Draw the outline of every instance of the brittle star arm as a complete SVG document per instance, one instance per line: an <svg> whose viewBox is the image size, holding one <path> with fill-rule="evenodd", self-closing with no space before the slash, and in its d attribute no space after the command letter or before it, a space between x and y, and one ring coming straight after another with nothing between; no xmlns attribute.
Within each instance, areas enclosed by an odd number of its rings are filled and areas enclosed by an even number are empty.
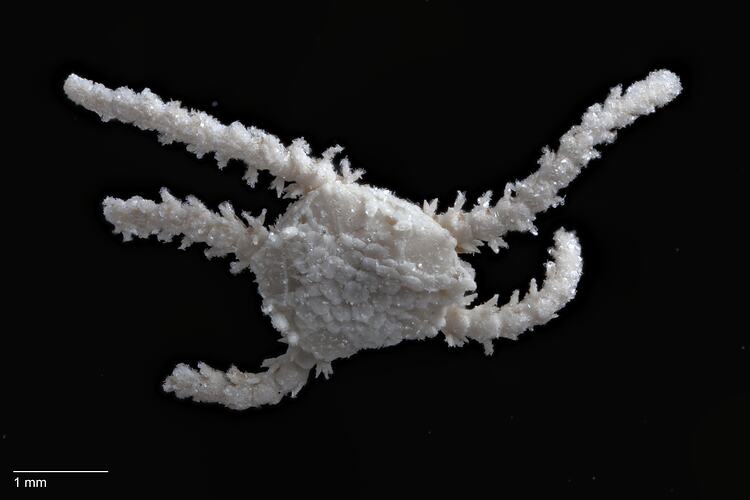
<svg viewBox="0 0 750 500"><path fill-rule="evenodd" d="M254 127L246 127L237 121L227 126L204 112L185 109L176 101L165 102L147 88L138 94L125 86L112 91L103 85L72 74L64 82L64 91L71 100L87 109L95 112L105 121L112 119L132 124L141 129L158 131L160 142L167 144L177 141L187 145L187 149L200 158L207 153L213 153L222 169L230 159L239 159L247 165L245 179L250 186L255 186L259 169L268 171L276 178L272 184L280 196L284 193L289 197L296 197L321 185L339 178L345 182L355 182L362 174L361 170L351 171L347 159L341 161L341 177L336 173L333 163L334 156L343 150L340 146L331 147L319 158L311 158L309 145L302 139L296 139L287 147L278 138Z"/></svg>
<svg viewBox="0 0 750 500"><path fill-rule="evenodd" d="M531 281L529 292L520 301L518 289L514 292L510 301L502 307L497 307L497 295L485 303L469 309L453 305L446 315L446 324L442 329L450 346L461 345L468 339L474 339L483 344L487 355L492 353L492 340L500 337L515 339L523 332L546 323L557 316L557 312L575 296L577 286L582 274L582 261L580 244L574 234L559 228L554 237L555 246L549 250L553 260L546 263L546 273L543 287L538 290L535 280ZM474 297L467 297L470 301Z"/></svg>
<svg viewBox="0 0 750 500"><path fill-rule="evenodd" d="M674 99L681 91L680 79L673 73L664 69L649 73L647 78L631 85L623 94L620 86L614 87L603 104L593 104L585 113L580 124L571 128L561 139L557 151L545 148L539 162L540 168L523 180L507 184L503 196L493 207L490 203L492 191L485 193L470 212L463 210L465 196L460 192L454 206L443 213L435 214L438 202L424 203L424 211L431 215L456 238L458 251L463 252L476 252L480 246L486 242L494 252L507 245L502 237L509 231L536 232L534 221L536 214L562 203L563 199L557 193L569 184L591 160L599 156L596 146L614 141L617 130L631 124L637 117L649 114Z"/></svg>
<svg viewBox="0 0 750 500"><path fill-rule="evenodd" d="M236 274L249 266L251 257L266 239L269 231L263 226L265 209L258 218L243 213L246 223L237 216L229 203L220 204L219 215L207 209L200 201L193 197L188 197L186 202L182 202L170 194L166 189L161 189L161 203L135 196L127 200L108 197L103 202L105 219L114 225L114 232L123 234L124 241L129 241L134 236L145 238L155 234L160 241L171 241L174 236L182 235L181 248L185 248L195 242L207 244L209 248L204 252L208 258L234 253L237 260L231 264L231 271Z"/></svg>
<svg viewBox="0 0 750 500"><path fill-rule="evenodd" d="M290 347L286 353L276 358L267 359L263 364L267 371L260 373L243 373L233 366L225 373L215 369L203 363L199 363L197 370L181 363L165 381L162 388L167 392L174 392L178 398L190 398L199 402L214 402L238 410L278 403L285 395L290 394L293 398L307 381L310 371L316 364L315 359L309 354L297 348Z"/></svg>

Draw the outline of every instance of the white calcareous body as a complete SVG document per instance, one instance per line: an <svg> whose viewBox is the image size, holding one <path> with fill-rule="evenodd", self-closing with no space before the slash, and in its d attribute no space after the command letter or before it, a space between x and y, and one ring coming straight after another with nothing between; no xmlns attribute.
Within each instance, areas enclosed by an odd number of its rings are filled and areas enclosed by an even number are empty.
<svg viewBox="0 0 750 500"><path fill-rule="evenodd" d="M447 307L461 302L466 293L475 290L473 269L458 257L455 238L419 207L396 197L385 190L357 184L334 185L321 186L293 204L273 227L266 241L251 260L251 268L256 276L265 311L290 345L298 346L319 360L327 362L353 354L359 350L393 345L403 340L435 336L444 325Z"/></svg>
<svg viewBox="0 0 750 500"><path fill-rule="evenodd" d="M234 255L231 272L253 271L266 313L288 347L286 354L264 361L265 372L245 373L232 366L226 373L199 362L197 369L179 363L162 387L182 398L219 403L236 410L277 403L286 395L297 395L312 371L329 376L332 362L363 350L393 345L402 341L430 337L442 332L450 346L459 346L469 340L479 341L490 355L496 338L513 338L549 321L574 297L582 272L581 246L573 232L556 230L542 287L533 280L523 298L516 290L505 305L497 306L498 296L474 306L474 270L458 254L477 252L485 243L495 252L508 246L502 237L510 231L536 231L533 222L537 214L562 203L558 195L598 153L596 146L614 141L617 130L673 100L682 90L678 76L661 69L626 88L614 87L603 103L590 106L579 123L564 134L556 151L544 148L538 170L521 180L506 185L503 195L493 205L491 191L481 196L470 210L464 209L466 199L462 193L446 211L437 213L437 199L420 207L384 190L357 182L363 172L350 169L348 160L333 161L342 148L334 146L315 159L301 138L286 146L272 134L235 122L226 126L207 114L183 108L179 102L164 102L147 88L139 94L125 87L114 90L71 74L63 87L68 97L106 120L114 119L158 132L161 143L182 142L196 155L214 154L221 168L232 158L247 164L246 181L253 187L259 170L267 170L274 178L272 185L280 195L298 199L269 228L264 225L265 211L256 217L243 212L239 218L229 203L222 203L216 213L191 196L183 202L162 188L160 202L135 196L127 200L108 197L103 202L104 216L125 239L154 236L165 242L181 236L182 249L194 243L206 244L206 257Z"/></svg>

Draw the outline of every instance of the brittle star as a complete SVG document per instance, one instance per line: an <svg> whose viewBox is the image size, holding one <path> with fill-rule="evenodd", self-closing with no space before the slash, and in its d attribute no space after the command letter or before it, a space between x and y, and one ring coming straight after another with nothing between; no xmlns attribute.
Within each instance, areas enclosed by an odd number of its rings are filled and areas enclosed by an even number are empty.
<svg viewBox="0 0 750 500"><path fill-rule="evenodd" d="M273 225L264 226L265 211L255 218L244 212L240 219L227 202L215 214L193 196L182 202L162 188L160 202L135 197L125 200L107 197L103 204L105 217L126 240L154 235L163 242L182 234L182 249L194 243L207 244L206 257L235 255L230 271L238 273L248 268L254 273L263 301L262 309L289 348L284 355L264 361L265 372L244 373L233 367L224 373L199 362L198 370L180 363L162 386L181 398L220 403L236 410L277 403L287 394L295 395L306 382L311 369L329 376L332 362L362 350L394 345L402 341L436 336L441 330L450 346L459 346L471 339L482 343L487 353L492 354L492 341L500 337L515 339L523 332L550 321L574 296L582 271L581 247L574 233L559 228L541 289L533 279L523 299L516 290L507 304L498 308L497 297L471 308L476 288L474 269L458 255L475 252L485 243L495 252L507 245L502 237L509 231L535 231L535 215L562 202L557 193L568 185L589 161L599 156L595 146L613 141L617 131L675 98L682 91L678 76L661 69L623 91L618 85L602 104L591 105L579 124L564 134L556 151L545 148L536 171L521 181L507 184L502 197L492 205L492 192L485 193L470 210L464 209L465 197L461 192L452 207L438 214L436 200L419 206L401 199L389 191L358 182L363 171L352 171L347 158L333 164L342 148L334 146L315 159L305 141L299 138L286 147L276 136L236 122L226 127L207 114L183 108L179 102L164 102L147 88L138 94L125 87L114 90L71 74L63 85L68 98L108 120L113 119L158 132L160 143L182 142L199 157L213 152L221 168L232 158L247 164L246 181L254 187L259 168L272 173L277 194L297 199Z"/></svg>

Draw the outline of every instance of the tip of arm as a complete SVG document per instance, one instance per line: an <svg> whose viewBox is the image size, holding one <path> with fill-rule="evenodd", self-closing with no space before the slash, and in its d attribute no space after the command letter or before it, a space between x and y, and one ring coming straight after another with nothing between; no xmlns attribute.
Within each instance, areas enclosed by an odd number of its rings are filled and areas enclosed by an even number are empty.
<svg viewBox="0 0 750 500"><path fill-rule="evenodd" d="M682 90L682 86L680 78L674 73L666 69L656 70L651 72L646 79L638 83L643 83L644 89L649 95L656 106L662 106L670 102L680 94ZM636 87L637 83L632 86Z"/></svg>
<svg viewBox="0 0 750 500"><path fill-rule="evenodd" d="M72 72L66 79L63 86L63 89L67 97L75 102L79 102L81 96L84 91L86 84L91 85L93 82L80 77Z"/></svg>
<svg viewBox="0 0 750 500"><path fill-rule="evenodd" d="M545 286L549 277L554 277L554 281L556 281L558 290L564 291L564 295L568 297L566 301L572 299L575 294L577 286L582 274L583 261L580 242L574 232L559 228L555 233L554 238L555 246L549 250L554 259L554 267L548 270L554 272L546 277Z"/></svg>

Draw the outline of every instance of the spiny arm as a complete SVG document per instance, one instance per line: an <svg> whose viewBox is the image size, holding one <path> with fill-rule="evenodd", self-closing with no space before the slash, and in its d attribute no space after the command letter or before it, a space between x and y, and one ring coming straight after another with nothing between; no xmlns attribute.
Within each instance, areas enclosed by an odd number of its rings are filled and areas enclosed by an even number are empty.
<svg viewBox="0 0 750 500"><path fill-rule="evenodd" d="M265 360L263 366L268 370L258 373L244 373L233 366L225 373L215 369L203 363L198 363L198 371L185 364L179 364L165 381L162 388L167 392L174 392L178 398L191 398L196 401L219 403L232 409L243 410L252 407L276 404L287 394L294 397L307 381L310 370L315 366L316 360L309 354L299 349L290 347L286 353L276 358Z"/></svg>
<svg viewBox="0 0 750 500"><path fill-rule="evenodd" d="M614 141L617 130L626 127L640 116L649 114L674 99L681 91L680 79L673 73L665 69L649 73L647 78L631 85L623 95L621 86L614 87L603 104L593 104L584 114L580 124L571 128L560 140L559 148L555 151L545 148L539 162L540 168L523 180L507 184L503 196L493 207L490 203L492 192L485 193L471 211L464 211L465 196L460 192L454 205L445 212L435 215L436 203L425 204L425 211L430 214L457 239L459 251L474 252L486 241L494 252L507 245L501 237L509 231L535 232L534 219L537 214L562 202L557 193L569 184L591 160L599 156L596 146Z"/></svg>
<svg viewBox="0 0 750 500"><path fill-rule="evenodd" d="M200 201L190 196L184 203L170 194L166 189L161 189L162 202L158 203L138 196L125 200L109 197L103 201L105 219L114 225L116 233L122 233L125 241L129 241L134 236L145 238L155 234L160 241L171 241L174 236L183 235L181 245L183 249L195 242L208 244L209 248L205 250L206 257L224 256L230 253L235 254L237 260L231 264L231 271L236 274L249 266L251 257L267 237L268 231L263 225L265 209L258 218L243 214L248 226L237 216L229 203L220 204L220 215L208 210Z"/></svg>
<svg viewBox="0 0 750 500"><path fill-rule="evenodd" d="M95 112L105 121L112 119L132 124L141 129L158 131L160 142L167 144L177 141L187 145L187 149L200 158L207 153L213 153L222 169L230 159L239 159L248 165L245 178L249 185L254 186L257 180L258 170L268 170L275 178L272 185L280 195L286 193L288 197L295 197L337 178L333 163L333 157L343 149L338 146L330 148L319 158L311 158L309 145L302 139L296 139L287 147L276 137L254 127L247 128L237 121L227 127L204 112L185 109L176 101L165 102L147 88L138 94L127 87L112 90L98 83L71 74L64 83L64 91L71 100L87 109ZM362 171L350 171L347 160L343 160L341 178L346 182L355 182Z"/></svg>
<svg viewBox="0 0 750 500"><path fill-rule="evenodd" d="M555 246L549 250L553 260L546 263L545 279L541 289L537 289L536 281L532 279L529 291L520 301L517 289L513 294L509 303L497 308L497 295L488 301L471 309L453 306L448 312L443 330L449 345L461 345L468 339L473 339L482 343L487 354L492 354L492 340L501 337L515 340L523 332L546 323L557 316L557 312L569 302L575 295L578 283L582 275L582 261L580 244L574 234L559 228L554 237Z"/></svg>

